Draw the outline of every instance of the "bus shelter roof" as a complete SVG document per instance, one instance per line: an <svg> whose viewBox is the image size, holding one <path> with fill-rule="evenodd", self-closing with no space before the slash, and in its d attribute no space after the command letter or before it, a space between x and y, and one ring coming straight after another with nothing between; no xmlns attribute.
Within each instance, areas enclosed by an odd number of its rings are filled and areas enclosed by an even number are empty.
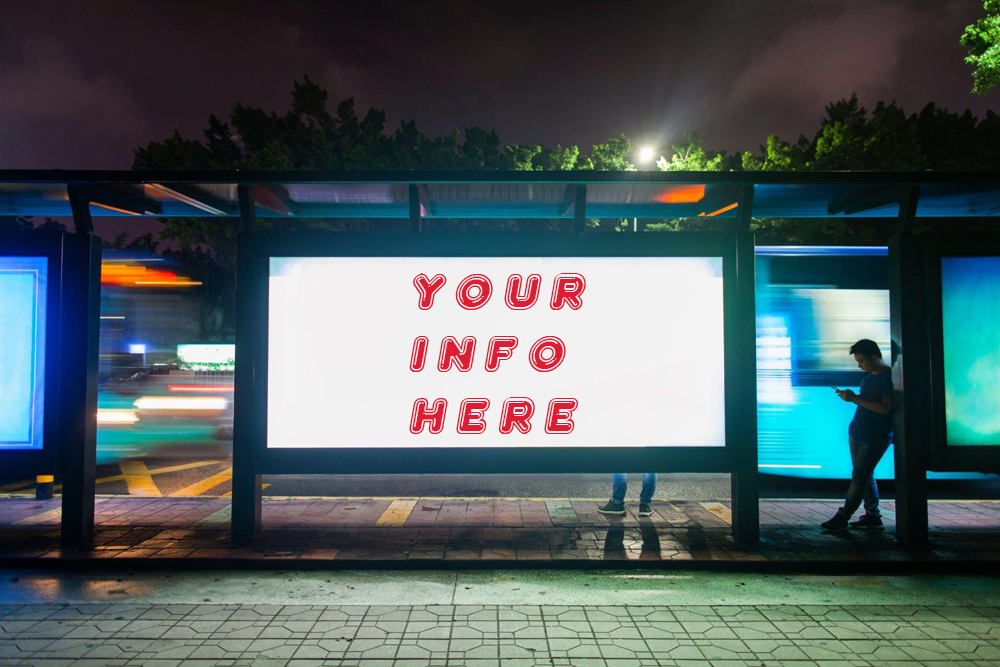
<svg viewBox="0 0 1000 667"><path fill-rule="evenodd" d="M239 217L241 185L250 194L257 217L360 218L420 218L457 219L500 218L554 219L574 217L664 219L695 217L736 217L740 202L751 202L751 215L756 218L895 217L904 197L917 193L916 218L986 217L1000 215L1000 172L694 172L506 171L308 172L0 170L0 216L71 216L73 192L89 204L92 216Z"/></svg>

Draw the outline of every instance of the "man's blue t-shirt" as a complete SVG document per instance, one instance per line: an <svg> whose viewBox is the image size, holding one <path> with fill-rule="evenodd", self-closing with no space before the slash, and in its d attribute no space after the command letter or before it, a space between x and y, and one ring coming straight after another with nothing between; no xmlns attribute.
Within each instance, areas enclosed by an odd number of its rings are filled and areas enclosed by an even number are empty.
<svg viewBox="0 0 1000 667"><path fill-rule="evenodd" d="M887 444L891 438L892 428L892 414L882 414L858 405L853 419L849 428L849 435L859 441L879 445ZM860 397L866 400L879 402L893 395L893 386L890 370L879 374L866 373L861 383L859 391Z"/></svg>

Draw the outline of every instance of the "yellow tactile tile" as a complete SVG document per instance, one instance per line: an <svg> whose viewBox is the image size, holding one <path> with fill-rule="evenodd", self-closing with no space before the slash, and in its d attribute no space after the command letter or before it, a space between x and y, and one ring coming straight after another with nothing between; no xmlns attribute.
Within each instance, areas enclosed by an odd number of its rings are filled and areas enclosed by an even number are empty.
<svg viewBox="0 0 1000 667"><path fill-rule="evenodd" d="M700 505L715 516L728 525L732 525L732 513L729 507L719 502L699 502Z"/></svg>
<svg viewBox="0 0 1000 667"><path fill-rule="evenodd" d="M388 527L397 526L402 526L413 510L417 502L416 500L393 500L375 523L375 526L384 526Z"/></svg>

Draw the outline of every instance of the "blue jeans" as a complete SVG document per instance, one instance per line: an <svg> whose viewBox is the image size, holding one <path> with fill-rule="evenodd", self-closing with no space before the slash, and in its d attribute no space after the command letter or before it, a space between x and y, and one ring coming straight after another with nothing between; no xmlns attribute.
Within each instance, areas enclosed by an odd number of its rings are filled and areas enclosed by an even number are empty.
<svg viewBox="0 0 1000 667"><path fill-rule="evenodd" d="M880 517L878 488L873 473L875 468L888 448L888 442L883 445L874 445L870 443L857 440L852 437L849 441L853 469L850 487L841 511L851 517L863 503L866 514Z"/></svg>
<svg viewBox="0 0 1000 667"><path fill-rule="evenodd" d="M627 473L615 473L613 476L613 483L612 500L617 503L623 503L627 489ZM643 473L642 487L640 495L640 503L650 503L655 490L657 475L656 473Z"/></svg>

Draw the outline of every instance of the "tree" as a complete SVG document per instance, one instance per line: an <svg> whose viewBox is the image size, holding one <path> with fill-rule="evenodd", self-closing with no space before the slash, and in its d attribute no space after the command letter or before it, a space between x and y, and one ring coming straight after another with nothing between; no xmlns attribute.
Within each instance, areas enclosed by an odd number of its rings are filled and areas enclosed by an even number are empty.
<svg viewBox="0 0 1000 667"><path fill-rule="evenodd" d="M1000 0L984 0L985 17L966 27L960 39L961 45L966 47L968 54L964 61L973 66L973 93L986 94L1000 84Z"/></svg>
<svg viewBox="0 0 1000 667"><path fill-rule="evenodd" d="M713 151L706 148L698 132L690 131L683 134L685 142L672 146L672 154L670 160L660 157L656 164L661 171L730 171L739 169L739 165L735 156L730 156L724 151Z"/></svg>
<svg viewBox="0 0 1000 667"><path fill-rule="evenodd" d="M807 162L806 153L809 141L804 137L800 137L799 142L794 145L780 139L779 135L770 135L765 144L760 147L762 155L758 156L748 151L742 155L741 162L743 171L792 171L804 169Z"/></svg>
<svg viewBox="0 0 1000 667"><path fill-rule="evenodd" d="M869 119L865 109L859 105L857 94L853 93L849 100L841 100L826 107L827 114L811 147L807 152L812 154L807 163L808 169L829 170L922 170L928 168L929 164L916 137L915 123L908 119L894 101L888 105L879 101Z"/></svg>

